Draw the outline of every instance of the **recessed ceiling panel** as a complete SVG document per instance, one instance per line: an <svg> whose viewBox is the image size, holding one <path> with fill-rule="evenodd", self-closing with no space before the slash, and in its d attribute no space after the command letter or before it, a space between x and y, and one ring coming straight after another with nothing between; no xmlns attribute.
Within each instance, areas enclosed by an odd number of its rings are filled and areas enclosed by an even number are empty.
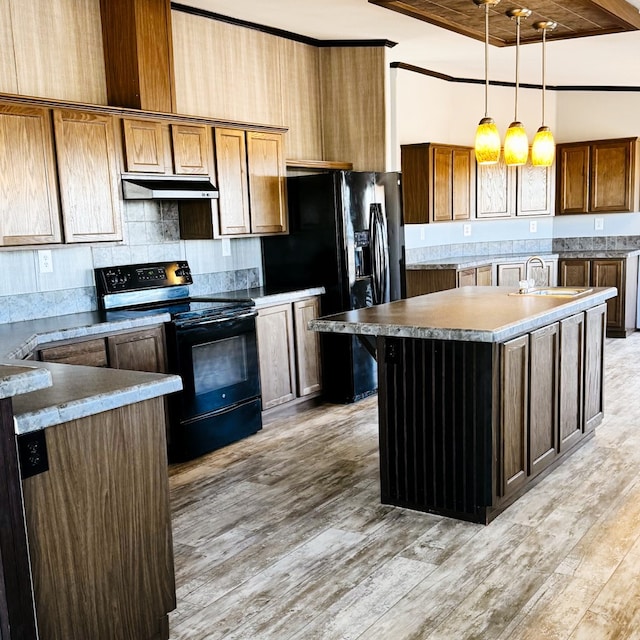
<svg viewBox="0 0 640 640"><path fill-rule="evenodd" d="M503 0L490 9L490 43L497 46L515 45L515 22L505 15L511 8L526 7L532 11L530 18L521 20L521 43L539 42L541 34L532 27L537 21L553 21L558 23L556 30L547 32L547 40L554 40L638 30L640 26L640 12L625 0L568 0L561 2L550 0L525 0L523 4ZM479 7L471 0L368 0L373 4L381 6L479 40L484 41L485 11L483 7Z"/></svg>

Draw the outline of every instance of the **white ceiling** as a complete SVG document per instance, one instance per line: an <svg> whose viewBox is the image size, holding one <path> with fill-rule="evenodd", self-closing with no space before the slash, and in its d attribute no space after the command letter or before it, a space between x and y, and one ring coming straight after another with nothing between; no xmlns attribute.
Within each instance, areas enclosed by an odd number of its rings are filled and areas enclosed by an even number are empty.
<svg viewBox="0 0 640 640"><path fill-rule="evenodd" d="M403 62L456 77L484 79L484 43L369 3L365 0L177 0L183 4L242 20L277 28L318 39L382 39L399 43L389 51L390 61ZM573 39L547 43L547 65L546 80L548 85L625 86L640 87L640 31ZM515 47L500 48L491 46L489 50L489 75L492 80L513 81L515 66ZM541 44L521 46L520 65L520 83L541 83ZM523 20L522 29L533 28ZM505 10L515 5L505 2ZM633 5L640 5L639 0L633 0Z"/></svg>

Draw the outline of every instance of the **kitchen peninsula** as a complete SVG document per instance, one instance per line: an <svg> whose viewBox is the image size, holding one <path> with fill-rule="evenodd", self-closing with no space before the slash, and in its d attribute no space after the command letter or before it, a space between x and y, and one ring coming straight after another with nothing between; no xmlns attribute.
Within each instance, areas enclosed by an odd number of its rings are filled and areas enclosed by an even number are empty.
<svg viewBox="0 0 640 640"><path fill-rule="evenodd" d="M467 286L312 320L308 327L317 331L359 335L365 342L375 335L379 386L378 392L381 490L381 502L487 524L592 435L603 416L603 361L607 300L616 295L615 287L595 288L559 295L557 290L519 295L518 289L502 287L474 287Z"/></svg>

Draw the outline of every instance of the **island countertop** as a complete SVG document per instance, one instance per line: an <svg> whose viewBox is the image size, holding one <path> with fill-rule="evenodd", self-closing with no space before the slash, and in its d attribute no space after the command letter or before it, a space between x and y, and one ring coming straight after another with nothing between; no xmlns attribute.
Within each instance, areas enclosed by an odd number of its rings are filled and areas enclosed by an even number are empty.
<svg viewBox="0 0 640 640"><path fill-rule="evenodd" d="M367 335L378 335L413 338L486 342L502 342L598 305L617 295L617 290L613 287L593 288L582 294L572 297L517 295L517 288L468 286L438 292L315 319L309 322L309 328L315 331Z"/></svg>

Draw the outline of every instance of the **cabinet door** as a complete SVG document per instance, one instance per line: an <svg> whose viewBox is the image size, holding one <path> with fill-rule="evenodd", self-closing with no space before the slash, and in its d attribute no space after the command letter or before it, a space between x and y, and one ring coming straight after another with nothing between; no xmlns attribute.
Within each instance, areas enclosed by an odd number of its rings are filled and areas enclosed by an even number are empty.
<svg viewBox="0 0 640 640"><path fill-rule="evenodd" d="M245 134L243 130L215 128L215 153L219 195L218 201L220 224L220 234L227 235L246 234L250 233L249 199Z"/></svg>
<svg viewBox="0 0 640 640"><path fill-rule="evenodd" d="M474 286L477 284L476 277L476 268L469 268L458 271L458 287L469 286Z"/></svg>
<svg viewBox="0 0 640 640"><path fill-rule="evenodd" d="M250 211L252 233L283 233L287 231L286 180L286 167L283 148L283 136L279 134L255 132L247 132L247 153L249 173Z"/></svg>
<svg viewBox="0 0 640 640"><path fill-rule="evenodd" d="M560 286L586 287L590 286L591 278L591 264L589 259L560 259L558 265L559 272L558 277L558 281Z"/></svg>
<svg viewBox="0 0 640 640"><path fill-rule="evenodd" d="M476 214L477 218L490 218L511 217L515 209L515 185L513 169L506 165L502 153L499 162L494 165L477 165L477 207Z"/></svg>
<svg viewBox="0 0 640 640"><path fill-rule="evenodd" d="M126 119L122 120L124 139L126 170L132 172L156 173L160 174L171 173L171 163L167 161L162 127L162 123L158 121L141 119Z"/></svg>
<svg viewBox="0 0 640 640"><path fill-rule="evenodd" d="M524 263L507 263L497 265L497 285L502 286L519 287L519 281L525 278L524 269Z"/></svg>
<svg viewBox="0 0 640 640"><path fill-rule="evenodd" d="M47 347L39 350L38 357L39 361L102 367L108 367L107 351L105 342L103 338L94 339L76 342L70 344Z"/></svg>
<svg viewBox="0 0 640 640"><path fill-rule="evenodd" d="M531 165L529 161L526 165L518 167L517 176L517 201L516 216L542 215L549 215L551 212L551 167L539 167Z"/></svg>
<svg viewBox="0 0 640 640"><path fill-rule="evenodd" d="M68 110L54 110L53 115L60 189L65 237L67 242L84 242L122 239L118 162L115 151L114 120L112 116Z"/></svg>
<svg viewBox="0 0 640 640"><path fill-rule="evenodd" d="M60 209L58 196L50 110L41 108L12 105L0 105L0 193L0 232L2 245L40 244L61 242Z"/></svg>
<svg viewBox="0 0 640 640"><path fill-rule="evenodd" d="M453 157L451 148L447 147L434 147L432 156L433 160L432 175L433 221L452 221L453 193Z"/></svg>
<svg viewBox="0 0 640 640"><path fill-rule="evenodd" d="M590 148L588 143L557 145L556 210L556 214L565 214L586 213L589 209L589 172Z"/></svg>
<svg viewBox="0 0 640 640"><path fill-rule="evenodd" d="M607 327L614 329L620 329L624 331L625 327L625 315L624 311L625 305L625 275L624 271L625 263L623 259L593 259L591 263L592 272L591 281L592 286L597 287L616 287L618 292L617 296L607 300Z"/></svg>
<svg viewBox="0 0 640 640"><path fill-rule="evenodd" d="M525 335L507 342L501 345L501 380L500 449L499 458L500 470L498 491L501 496L508 496L520 489L525 483L527 478L528 446L527 432L528 428L529 338Z"/></svg>
<svg viewBox="0 0 640 640"><path fill-rule="evenodd" d="M532 477L548 466L558 454L558 384L559 324L555 323L530 333L529 438L528 444L529 466L529 473Z"/></svg>
<svg viewBox="0 0 640 640"><path fill-rule="evenodd" d="M406 289L406 293L407 297L412 297L454 288L458 287L457 273L455 269L409 269L405 271Z"/></svg>
<svg viewBox="0 0 640 640"><path fill-rule="evenodd" d="M431 150L429 144L401 145L402 196L403 200L403 213L406 224L425 223L430 222L430 205L431 201L430 176L431 161L430 156Z"/></svg>
<svg viewBox="0 0 640 640"><path fill-rule="evenodd" d="M585 358L584 389L584 432L590 432L603 420L603 391L604 373L603 368L604 364L603 353L606 328L606 314L607 306L604 304L585 311Z"/></svg>
<svg viewBox="0 0 640 640"><path fill-rule="evenodd" d="M320 343L318 332L307 330L307 325L309 321L319 316L319 298L310 298L302 301L297 301L293 303L295 325L296 357L298 390L298 396L305 396L321 390Z"/></svg>
<svg viewBox="0 0 640 640"><path fill-rule="evenodd" d="M474 173L473 151L466 149L453 149L452 154L452 219L456 220L471 219L472 190Z"/></svg>
<svg viewBox="0 0 640 640"><path fill-rule="evenodd" d="M166 371L165 339L163 327L153 327L142 331L130 332L107 337L109 357L109 366L113 368L162 373Z"/></svg>
<svg viewBox="0 0 640 640"><path fill-rule="evenodd" d="M492 265L484 265L476 269L476 284L479 286L491 286L493 283L493 270Z"/></svg>
<svg viewBox="0 0 640 640"><path fill-rule="evenodd" d="M171 128L173 148L174 170L175 174L209 175L210 171L211 143L211 131L210 127L203 125L172 124Z"/></svg>
<svg viewBox="0 0 640 640"><path fill-rule="evenodd" d="M581 313L560 322L560 361L559 384L559 449L561 453L569 449L582 437L583 419L583 363L584 341L584 315Z"/></svg>
<svg viewBox="0 0 640 640"><path fill-rule="evenodd" d="M628 212L633 210L634 200L635 138L593 143L591 149L590 198L590 211L597 212Z"/></svg>
<svg viewBox="0 0 640 640"><path fill-rule="evenodd" d="M544 266L540 267L538 263L532 263L529 270L529 274L525 273L525 277L533 278L534 282L534 286L540 287L555 286L556 280L556 265L555 261L543 261Z"/></svg>
<svg viewBox="0 0 640 640"><path fill-rule="evenodd" d="M295 371L292 307L290 303L264 308L259 310L256 323L262 395L262 406L264 410L295 399Z"/></svg>

